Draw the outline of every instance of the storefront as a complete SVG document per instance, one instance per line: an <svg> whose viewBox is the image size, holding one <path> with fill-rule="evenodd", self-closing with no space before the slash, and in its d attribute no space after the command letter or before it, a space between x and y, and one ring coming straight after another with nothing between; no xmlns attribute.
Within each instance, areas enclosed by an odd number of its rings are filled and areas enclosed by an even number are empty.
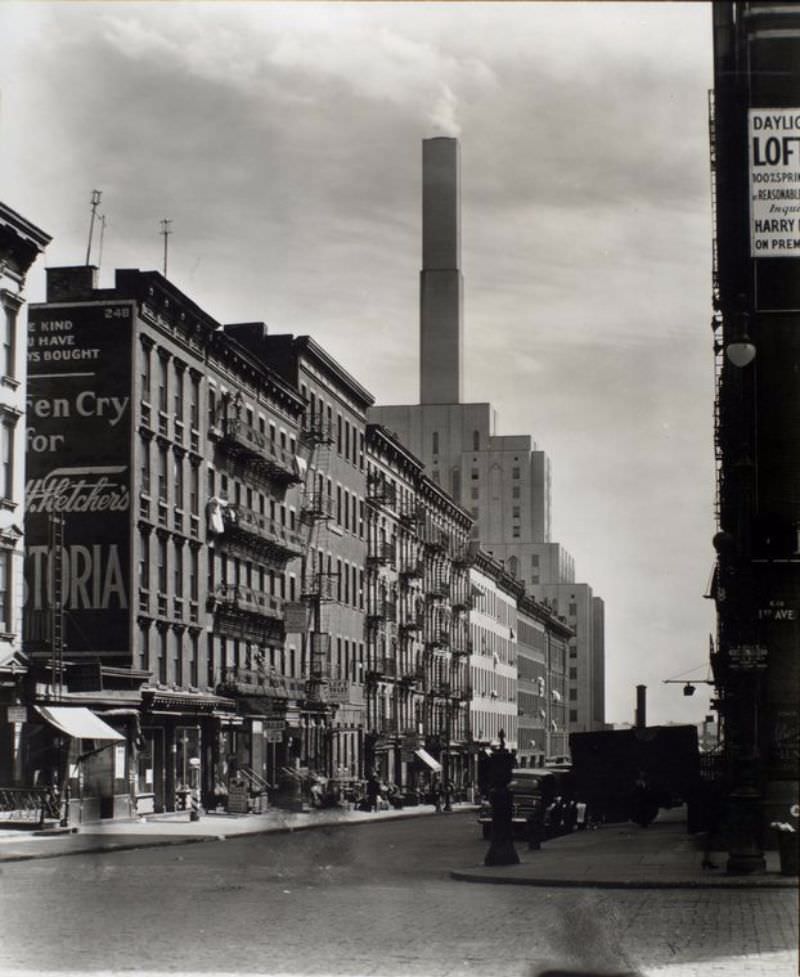
<svg viewBox="0 0 800 977"><path fill-rule="evenodd" d="M132 817L134 810L134 800L131 788L131 751L127 716L118 719L125 728L124 732L114 728L87 706L35 705L33 711L42 721L31 723L27 733L33 772L35 786L49 787L60 808L62 818L72 825L106 819Z"/></svg>
<svg viewBox="0 0 800 977"><path fill-rule="evenodd" d="M216 806L220 780L225 784L231 760L235 760L239 747L237 739L243 720L235 714L235 702L231 699L210 693L144 688L136 766L135 791L138 814L188 809L191 805L193 791L198 790L200 803L207 808Z"/></svg>

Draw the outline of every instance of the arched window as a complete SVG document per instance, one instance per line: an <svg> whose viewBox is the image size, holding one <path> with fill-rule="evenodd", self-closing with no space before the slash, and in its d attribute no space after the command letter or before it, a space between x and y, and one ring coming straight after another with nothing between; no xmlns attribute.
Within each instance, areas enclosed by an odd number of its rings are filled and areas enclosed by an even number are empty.
<svg viewBox="0 0 800 977"><path fill-rule="evenodd" d="M473 430L473 451L480 451L480 434L478 430Z"/></svg>

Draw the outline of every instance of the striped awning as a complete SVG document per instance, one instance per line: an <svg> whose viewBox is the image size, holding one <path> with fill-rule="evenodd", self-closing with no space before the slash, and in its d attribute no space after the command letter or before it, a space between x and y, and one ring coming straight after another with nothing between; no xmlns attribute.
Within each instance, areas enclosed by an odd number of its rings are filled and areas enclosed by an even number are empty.
<svg viewBox="0 0 800 977"><path fill-rule="evenodd" d="M50 724L72 738L114 741L123 741L126 737L115 730L86 707L72 707L36 706L36 711Z"/></svg>

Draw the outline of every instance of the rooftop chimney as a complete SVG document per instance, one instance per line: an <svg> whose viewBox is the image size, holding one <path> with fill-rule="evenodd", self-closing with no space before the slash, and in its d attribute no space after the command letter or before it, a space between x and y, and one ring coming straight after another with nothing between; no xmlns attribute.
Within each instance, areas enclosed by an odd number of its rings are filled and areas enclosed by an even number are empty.
<svg viewBox="0 0 800 977"><path fill-rule="evenodd" d="M423 140L422 263L420 291L420 404L460 403L462 398L462 278L460 268L460 182L458 141L450 136Z"/></svg>
<svg viewBox="0 0 800 977"><path fill-rule="evenodd" d="M635 727L641 729L646 727L646 685L636 685L636 700Z"/></svg>

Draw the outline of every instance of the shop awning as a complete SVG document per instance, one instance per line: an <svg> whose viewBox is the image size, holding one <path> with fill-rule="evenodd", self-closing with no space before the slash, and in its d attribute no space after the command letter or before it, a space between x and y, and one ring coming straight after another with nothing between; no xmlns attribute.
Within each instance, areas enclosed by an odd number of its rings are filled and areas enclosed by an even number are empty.
<svg viewBox="0 0 800 977"><path fill-rule="evenodd" d="M420 759L433 771L437 773L442 772L442 765L425 750L423 748L419 748L414 751L416 756Z"/></svg>
<svg viewBox="0 0 800 977"><path fill-rule="evenodd" d="M36 706L36 711L49 723L67 735L77 739L86 739L120 741L125 739L124 735L115 730L86 707L54 707Z"/></svg>

